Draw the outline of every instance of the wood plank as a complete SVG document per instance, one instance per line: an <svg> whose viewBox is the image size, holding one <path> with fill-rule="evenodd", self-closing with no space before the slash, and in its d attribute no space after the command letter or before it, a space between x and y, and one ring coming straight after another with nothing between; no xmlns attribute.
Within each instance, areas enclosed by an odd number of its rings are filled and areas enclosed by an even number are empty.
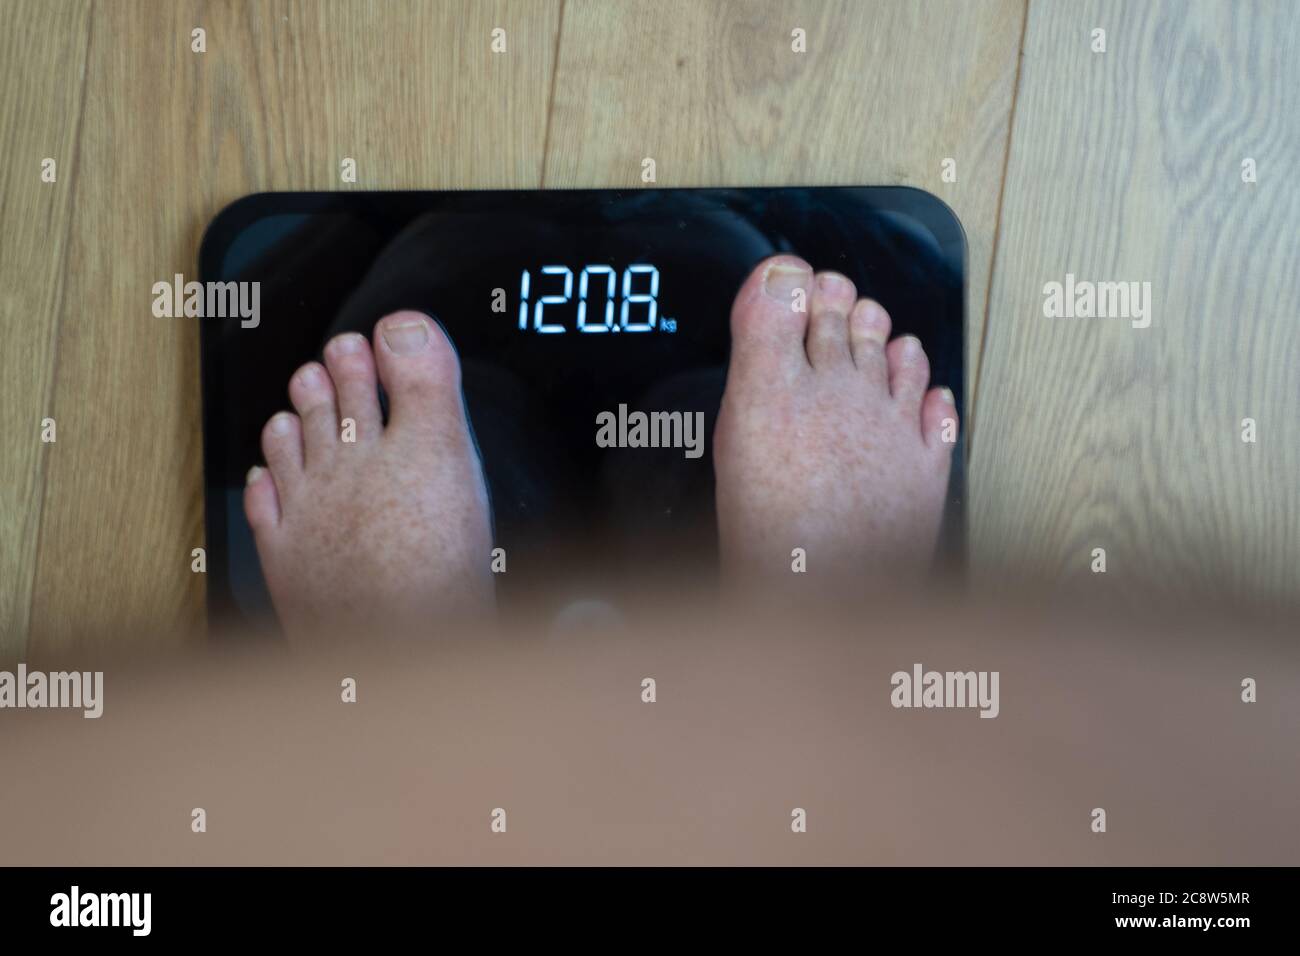
<svg viewBox="0 0 1300 956"><path fill-rule="evenodd" d="M970 346L969 396L976 374L1024 8L1022 0L958 4L937 0L703 3L683 1L648 4L632 0L567 0L564 15L546 167L546 186L639 186L643 157L656 159L657 186L903 184L930 190L954 208L965 227L970 245L968 338ZM941 182L942 162L949 156L957 161L957 183ZM805 30L807 53L792 52L792 30Z"/></svg>
<svg viewBox="0 0 1300 956"><path fill-rule="evenodd" d="M66 266L68 218L77 192L76 140L84 90L83 81L89 33L89 4L16 0L5 4L0 40L0 140L6 144L4 164L0 164L0 321L5 346L0 350L0 591L0 662L20 660L26 650L46 470L53 459L71 446L59 442L57 419L54 444L41 443L41 421L52 414L57 325L63 291L59 278ZM54 159L53 183L42 181L43 160Z"/></svg>
<svg viewBox="0 0 1300 956"><path fill-rule="evenodd" d="M190 550L203 544L198 329L191 321L152 317L150 286L176 272L193 275L202 230L217 210L241 195L261 190L534 187L539 180L559 3L287 2L219 5L186 2L161 4L105 4L94 6L85 109L66 269L44 286L63 289L54 402L59 424L58 456L50 459L32 613L33 643L54 650L112 640L118 645L147 644L160 627L170 640L202 620L202 580L190 571ZM345 156L357 159L358 183L341 186L338 164ZM492 55L489 35L497 25L507 30L508 53ZM192 28L207 30L207 53L190 52Z"/></svg>
<svg viewBox="0 0 1300 956"><path fill-rule="evenodd" d="M1300 595L1300 359L1300 196L1293 173L1300 146L1300 38L1290 2L1221 3L1216 0L1158 3L1035 1L1030 8L977 410L979 438L972 455L971 520L974 561L990 584L1066 580L1143 602L1159 595L1292 605ZM1092 281L1150 281L1153 301L1151 325L1140 330L1124 319L1045 319L1043 286L1069 274ZM1090 576L1091 551L1107 549L1107 578ZM1107 30L1107 52L1092 53L1089 37L1096 26ZM1249 156L1258 164L1258 183L1242 183L1242 161ZM1245 417L1258 422L1257 444L1240 439Z"/></svg>

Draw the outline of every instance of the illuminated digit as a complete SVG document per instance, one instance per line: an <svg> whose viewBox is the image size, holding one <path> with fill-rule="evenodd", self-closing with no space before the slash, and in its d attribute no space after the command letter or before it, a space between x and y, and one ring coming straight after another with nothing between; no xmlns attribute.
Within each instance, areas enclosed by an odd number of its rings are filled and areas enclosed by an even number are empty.
<svg viewBox="0 0 1300 956"><path fill-rule="evenodd" d="M527 329L528 301L530 286L530 272L526 269L522 272L521 285L521 302L519 314L519 327L522 331Z"/></svg>
<svg viewBox="0 0 1300 956"><path fill-rule="evenodd" d="M577 330L581 332L593 332L597 333L610 331L614 324L614 302L616 282L614 271L611 267L603 265L591 265L584 268L580 277L580 299L577 316ZM589 274L603 274L607 275L606 303L604 325L586 326L586 315Z"/></svg>
<svg viewBox="0 0 1300 956"><path fill-rule="evenodd" d="M637 332L648 332L655 328L657 312L657 295L659 283L659 271L653 265L637 264L626 268L623 277L623 300L620 319L620 326L624 331ZM650 293L631 293L632 275L647 272L650 276ZM632 304L647 304L647 320L643 323L628 324L629 310Z"/></svg>
<svg viewBox="0 0 1300 956"><path fill-rule="evenodd" d="M534 330L539 333L561 333L567 330L560 324L543 324L543 310L546 304L561 304L567 302L571 299L573 276L569 268L559 265L543 266L541 272L545 275L557 275L561 274L565 275L564 291L562 295L541 296L536 304L534 314Z"/></svg>

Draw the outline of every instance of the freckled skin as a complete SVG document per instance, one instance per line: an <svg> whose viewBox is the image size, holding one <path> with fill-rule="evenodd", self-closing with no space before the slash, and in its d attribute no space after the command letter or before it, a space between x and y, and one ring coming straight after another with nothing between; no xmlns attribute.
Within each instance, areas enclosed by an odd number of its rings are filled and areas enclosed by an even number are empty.
<svg viewBox="0 0 1300 956"><path fill-rule="evenodd" d="M877 303L859 299L850 280L835 273L817 273L796 257L778 256L761 263L741 287L732 312L732 357L714 444L719 531L724 576L740 581L790 575L793 548L806 550L809 573L850 577L923 574L933 558L948 481L952 444L940 440L944 419L957 417L950 396L942 389L927 390L930 368L918 341L897 338L887 346L889 317ZM796 312L794 289L804 290L805 312Z"/></svg>
<svg viewBox="0 0 1300 956"><path fill-rule="evenodd" d="M414 624L432 633L449 614L485 612L493 606L488 503L480 465L465 422L457 358L442 332L424 316L400 312L380 323L372 346L359 336L343 336L326 345L326 370L312 362L290 380L290 398L298 414L281 413L268 422L262 441L268 465L246 488L245 504L267 583L281 624L291 636L306 636L324 627ZM392 351L383 331L394 326L417 339L422 330L425 345L407 355ZM390 398L391 421L382 425L376 390L376 368ZM357 442L343 443L340 421L347 416L357 421Z"/></svg>
<svg viewBox="0 0 1300 956"><path fill-rule="evenodd" d="M952 445L939 437L945 420L957 421L950 394L927 387L930 368L917 340L889 339L889 317L878 304L858 298L851 282L833 273L818 273L796 257L778 256L761 263L742 287L733 306L731 362L714 444L719 532L724 576L741 581L789 575L792 548L806 550L810 573L853 577L921 574L932 558L943 509ZM451 614L488 612L493 605L489 508L482 473L465 421L458 360L444 334L426 317L408 311L381 320L372 345L357 335L342 336L326 345L326 368L311 362L292 376L288 393L297 414L281 413L268 422L261 439L268 467L251 472L244 504L276 611L290 636L305 636L323 627L413 622L432 630ZM390 422L382 424L376 393L376 375L390 397ZM341 441L341 419L355 419L357 442ZM794 310L795 289L804 291L805 311Z"/></svg>

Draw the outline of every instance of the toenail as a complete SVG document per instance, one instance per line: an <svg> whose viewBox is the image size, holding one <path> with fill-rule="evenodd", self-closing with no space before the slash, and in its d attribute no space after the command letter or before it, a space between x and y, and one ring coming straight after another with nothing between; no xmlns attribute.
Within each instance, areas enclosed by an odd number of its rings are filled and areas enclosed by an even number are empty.
<svg viewBox="0 0 1300 956"><path fill-rule="evenodd" d="M955 407L955 399L952 391L946 387L940 388L940 398L946 403Z"/></svg>
<svg viewBox="0 0 1300 956"><path fill-rule="evenodd" d="M278 435L286 435L290 430L291 425L289 413L281 412L273 416L271 420L271 433Z"/></svg>
<svg viewBox="0 0 1300 956"><path fill-rule="evenodd" d="M249 487L260 479L264 471L262 467L254 465L256 466L251 467L247 474L246 483Z"/></svg>
<svg viewBox="0 0 1300 956"><path fill-rule="evenodd" d="M903 337L903 342L902 347L904 355L909 359L915 359L921 354L922 350L920 340L914 336L908 335Z"/></svg>
<svg viewBox="0 0 1300 956"><path fill-rule="evenodd" d="M425 348L428 342L427 326L424 322L417 320L407 320L401 322L385 325L383 329L383 337L386 344L391 351L397 354L413 354Z"/></svg>
<svg viewBox="0 0 1300 956"><path fill-rule="evenodd" d="M819 289L824 293L830 295L836 295L847 291L848 282L847 278L838 273L830 272L819 274L818 281Z"/></svg>
<svg viewBox="0 0 1300 956"><path fill-rule="evenodd" d="M299 380L303 385L308 386L318 384L320 380L320 369L314 365L308 365L299 372Z"/></svg>
<svg viewBox="0 0 1300 956"><path fill-rule="evenodd" d="M784 300L789 300L795 290L806 287L809 276L809 271L806 267L785 263L775 263L769 267L764 277L764 291L768 296Z"/></svg>
<svg viewBox="0 0 1300 956"><path fill-rule="evenodd" d="M863 337L881 346L885 345L887 337L887 325L883 308L873 301L865 300L857 306L853 317L858 330Z"/></svg>
<svg viewBox="0 0 1300 956"><path fill-rule="evenodd" d="M364 344L364 337L356 333L348 333L336 337L330 344L330 350L338 354L353 354L361 350Z"/></svg>

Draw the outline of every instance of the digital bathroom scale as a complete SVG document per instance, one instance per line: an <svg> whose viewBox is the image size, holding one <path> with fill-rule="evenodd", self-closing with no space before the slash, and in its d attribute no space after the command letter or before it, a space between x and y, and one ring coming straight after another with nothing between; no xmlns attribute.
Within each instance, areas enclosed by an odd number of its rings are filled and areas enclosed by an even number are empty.
<svg viewBox="0 0 1300 956"><path fill-rule="evenodd" d="M238 317L201 319L209 608L214 621L257 617L271 610L241 502L247 470L261 461L260 432L270 415L289 406L286 387L292 373L342 330L370 334L377 319L405 307L429 313L445 327L461 358L467 410L483 462L493 513L495 546L507 550L507 573L496 576L500 601L524 590L554 597L557 606L579 599L616 600L625 589L655 571L707 577L716 570L716 531L713 507L712 432L727 374L730 305L742 281L759 261L778 252L796 253L818 270L837 270L886 307L895 334L918 335L930 359L933 384L951 388L964 422L966 240L958 220L942 200L909 187L734 188L258 194L239 199L215 216L199 250L202 282L260 282L260 314L256 327ZM598 448L595 439L597 414L627 406L627 410L704 412L704 456L688 459L680 448ZM940 552L948 564L961 562L964 551L964 439L958 439Z"/></svg>

